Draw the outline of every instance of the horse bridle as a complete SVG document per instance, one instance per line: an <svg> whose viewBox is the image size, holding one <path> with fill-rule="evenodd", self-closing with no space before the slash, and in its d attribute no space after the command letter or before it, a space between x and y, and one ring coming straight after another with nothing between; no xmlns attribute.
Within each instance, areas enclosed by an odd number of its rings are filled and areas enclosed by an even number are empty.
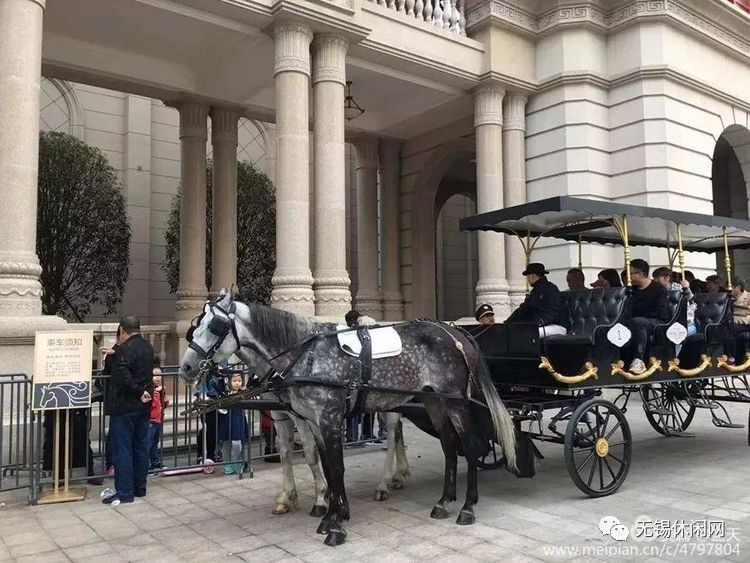
<svg viewBox="0 0 750 563"><path fill-rule="evenodd" d="M238 347L241 345L239 337L237 332L235 319L236 313L236 303L232 301L228 309L223 308L214 302L210 302L205 305L203 313L192 320L191 326L186 333L186 339L189 343L188 347L196 352L202 360L200 367L201 372L208 368L209 364L216 366L213 357L229 335L231 334L237 343ZM194 341L193 334L208 311L214 313L208 326L208 331L218 339L206 351ZM216 315L215 309L224 315L222 316Z"/></svg>

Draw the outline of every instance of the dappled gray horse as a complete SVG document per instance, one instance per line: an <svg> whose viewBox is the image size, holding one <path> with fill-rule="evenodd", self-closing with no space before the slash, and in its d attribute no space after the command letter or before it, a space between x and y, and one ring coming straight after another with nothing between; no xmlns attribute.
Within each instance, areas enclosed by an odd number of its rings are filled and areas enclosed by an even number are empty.
<svg viewBox="0 0 750 563"><path fill-rule="evenodd" d="M347 411L354 376L359 368L359 360L342 352L335 337L336 325L323 324L269 307L235 302L229 294L222 293L216 301L208 304L192 336L192 341L182 360L180 371L186 381L192 383L206 370L208 362L220 363L236 352L241 358L244 349L269 361L276 373L270 380L274 393L298 416L308 421L316 440L329 489L329 507L317 531L327 534L325 544L338 545L345 541L346 531L344 526L350 515L344 480L342 424ZM365 412L390 411L419 394L440 438L446 461L443 493L431 512L432 518L445 518L449 515L448 504L456 500L457 455L460 447L467 460L468 468L466 500L457 517L458 524L471 524L476 520L472 509L478 499L476 454L472 443L468 396L472 391L483 395L492 419L495 434L505 453L509 467L515 469L515 435L513 421L502 403L472 340L455 328L433 321L413 321L395 326L402 343L401 355L374 360L364 407ZM421 393L430 390L434 395Z"/></svg>

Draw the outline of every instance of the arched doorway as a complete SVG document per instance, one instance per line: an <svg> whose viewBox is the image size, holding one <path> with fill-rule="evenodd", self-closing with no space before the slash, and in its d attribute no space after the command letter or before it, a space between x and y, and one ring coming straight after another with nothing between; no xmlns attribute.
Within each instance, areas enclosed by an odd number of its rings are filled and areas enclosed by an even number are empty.
<svg viewBox="0 0 750 563"><path fill-rule="evenodd" d="M750 190L750 130L740 125L730 125L720 136L715 147L712 162L712 188L714 204L714 212L718 215L747 220L750 216L748 204ZM734 272L747 280L750 275L750 250L742 250L732 252L732 260ZM717 256L717 270L720 274L724 272L723 257Z"/></svg>
<svg viewBox="0 0 750 563"><path fill-rule="evenodd" d="M472 158L464 156L451 164L440 183L435 198L435 254L436 288L435 297L437 318L441 320L454 320L471 315L474 309L476 286L478 277L477 238L475 233L464 233L459 230L459 219L476 214L476 167Z"/></svg>

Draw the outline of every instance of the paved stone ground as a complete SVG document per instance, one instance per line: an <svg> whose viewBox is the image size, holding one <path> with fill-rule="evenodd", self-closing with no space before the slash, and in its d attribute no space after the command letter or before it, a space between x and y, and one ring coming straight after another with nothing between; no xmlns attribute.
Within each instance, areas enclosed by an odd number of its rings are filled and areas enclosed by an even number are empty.
<svg viewBox="0 0 750 563"><path fill-rule="evenodd" d="M663 438L649 428L638 403L631 403L629 417L634 437L633 462L628 479L617 494L597 500L584 497L572 483L565 468L562 447L552 444L541 445L546 458L541 471L534 480L518 479L503 470L480 472L480 499L475 526L459 527L452 520L436 521L429 519L430 507L441 494L443 461L439 443L409 426L405 430L412 476L406 488L384 503L373 503L372 496L385 454L380 447L369 447L347 451L347 483L352 512L347 544L338 548L327 548L315 531L318 522L306 514L312 505L310 473L305 466L297 469L301 509L287 516L272 516L270 510L282 478L276 465L256 463L254 478L239 479L222 475L152 478L147 498L114 509L100 504L97 488L90 487L89 498L80 503L27 507L22 496L9 493L0 498L0 560L35 561L211 561L215 560L292 561L359 560L365 561L454 560L550 561L569 560L696 560L714 546L684 542L683 552L654 554L639 551L645 546L683 545L675 542L617 542L597 529L603 515L612 515L631 528L639 515L671 520L723 520L727 530L735 527L739 540L728 542L741 550L722 557L731 561L750 561L750 490L747 469L750 458L746 431L713 428L708 412L700 409L693 424L694 438ZM730 411L740 422L747 422L747 406L730 406ZM465 465L459 461L459 499L465 487ZM551 553L553 547L569 549L564 553ZM714 555L701 560L723 559Z"/></svg>

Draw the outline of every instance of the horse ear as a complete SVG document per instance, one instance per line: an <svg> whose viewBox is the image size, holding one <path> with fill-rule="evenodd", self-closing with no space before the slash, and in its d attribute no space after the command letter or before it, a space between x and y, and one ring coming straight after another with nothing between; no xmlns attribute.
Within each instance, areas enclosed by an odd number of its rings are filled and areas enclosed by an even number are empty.
<svg viewBox="0 0 750 563"><path fill-rule="evenodd" d="M231 296L233 300L240 300L242 299L240 290L239 289L236 285L232 285L231 292Z"/></svg>
<svg viewBox="0 0 750 563"><path fill-rule="evenodd" d="M225 303L229 303L232 301L232 297L231 293L226 289L228 288L222 288L219 293L217 299L221 302Z"/></svg>

